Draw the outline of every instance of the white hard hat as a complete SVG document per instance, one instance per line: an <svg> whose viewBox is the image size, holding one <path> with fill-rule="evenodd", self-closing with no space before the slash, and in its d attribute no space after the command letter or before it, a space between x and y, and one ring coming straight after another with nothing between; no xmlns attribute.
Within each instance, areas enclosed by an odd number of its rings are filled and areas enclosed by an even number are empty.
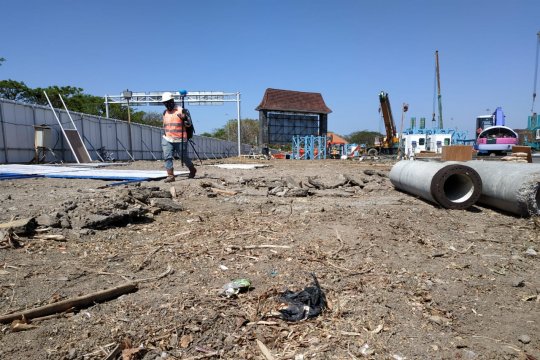
<svg viewBox="0 0 540 360"><path fill-rule="evenodd" d="M166 102L170 100L173 100L174 99L172 93L170 92L164 92L162 95L162 100L160 101L165 102Z"/></svg>

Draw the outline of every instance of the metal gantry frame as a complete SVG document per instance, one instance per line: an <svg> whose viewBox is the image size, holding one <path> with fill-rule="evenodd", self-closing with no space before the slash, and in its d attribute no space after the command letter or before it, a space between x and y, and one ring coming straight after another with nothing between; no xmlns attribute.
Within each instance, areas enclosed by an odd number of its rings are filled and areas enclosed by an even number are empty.
<svg viewBox="0 0 540 360"><path fill-rule="evenodd" d="M189 91L183 97L184 104L197 105L211 105L215 106L230 102L236 103L237 108L238 157L241 155L241 133L240 121L241 117L240 112L240 92L231 93L212 91ZM150 92L133 92L129 101L121 94L117 95L104 95L106 112L106 117L109 118L109 104L115 104L139 106L151 106L162 105L161 97L165 91L154 91ZM173 95L174 100L179 102L183 99L180 91L170 91Z"/></svg>
<svg viewBox="0 0 540 360"><path fill-rule="evenodd" d="M297 135L293 137L292 150L293 158L298 159L313 160L326 159L327 136L314 136L312 135L304 136ZM303 149L303 155L301 153Z"/></svg>

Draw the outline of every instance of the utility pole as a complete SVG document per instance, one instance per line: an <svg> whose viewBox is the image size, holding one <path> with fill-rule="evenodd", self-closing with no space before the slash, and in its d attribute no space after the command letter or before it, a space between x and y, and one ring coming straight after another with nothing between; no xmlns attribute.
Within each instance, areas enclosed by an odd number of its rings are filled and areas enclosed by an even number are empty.
<svg viewBox="0 0 540 360"><path fill-rule="evenodd" d="M398 145L399 143L398 156L399 157L401 157L402 147L404 153L404 148L405 146L403 136L403 131L405 114L408 110L409 106L407 103L403 103L402 108L401 124L400 128L399 139Z"/></svg>
<svg viewBox="0 0 540 360"><path fill-rule="evenodd" d="M125 98L127 102L128 118L128 133L129 131L128 137L129 145L128 143L129 151L130 155L133 156L132 139L131 127L130 110L130 105L129 103L131 99L133 94L132 91L130 91L126 89L123 93L123 97Z"/></svg>

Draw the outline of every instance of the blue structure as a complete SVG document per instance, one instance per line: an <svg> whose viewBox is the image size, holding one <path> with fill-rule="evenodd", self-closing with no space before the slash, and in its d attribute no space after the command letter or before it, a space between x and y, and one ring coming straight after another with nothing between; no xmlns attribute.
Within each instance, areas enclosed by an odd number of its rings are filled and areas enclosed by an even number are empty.
<svg viewBox="0 0 540 360"><path fill-rule="evenodd" d="M326 159L326 152L327 136L315 136L311 135L305 136L294 135L293 138L292 151L292 155L294 159L304 159L308 160L321 159Z"/></svg>
<svg viewBox="0 0 540 360"><path fill-rule="evenodd" d="M530 146L533 150L540 150L540 115L536 114L528 117L528 125L527 129L529 132L524 142L526 146Z"/></svg>

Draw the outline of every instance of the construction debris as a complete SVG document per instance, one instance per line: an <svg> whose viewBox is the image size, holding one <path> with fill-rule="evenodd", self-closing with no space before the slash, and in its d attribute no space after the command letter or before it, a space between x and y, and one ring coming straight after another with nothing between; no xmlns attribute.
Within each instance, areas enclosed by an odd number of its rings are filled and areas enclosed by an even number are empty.
<svg viewBox="0 0 540 360"><path fill-rule="evenodd" d="M0 358L125 359L266 359L268 355L278 359L454 358L472 355L464 350L473 349L476 358L537 357L535 306L540 301L537 290L539 227L535 217L525 219L477 205L468 211L449 211L395 190L387 176L393 162L307 161L268 160L269 167L253 170L201 167L201 178L175 182L176 198L171 194L170 185L162 183L130 184L101 188L103 181L38 178L0 181L0 224L20 218L36 218L37 227L26 236L3 231L11 240L0 243L0 316L5 316L52 305L124 283L138 283L138 291L84 307L19 321L16 328L6 321L0 340ZM316 286L306 273L315 273L327 305L320 315L305 319L310 311L301 304L293 315L301 321L285 321L278 309L288 309L291 304L277 302L287 288L291 297ZM99 228L81 228L93 215L114 216L124 210L135 215ZM229 297L219 295L224 283L247 278L253 283L248 292ZM154 199L169 199L185 208L179 212L165 211L151 205ZM129 166L161 170L163 163L138 162ZM65 241L35 239L44 235L64 236ZM238 192L231 196L214 193L210 188ZM22 248L8 245L17 240Z"/></svg>
<svg viewBox="0 0 540 360"><path fill-rule="evenodd" d="M287 321L298 321L307 319L318 316L327 307L326 297L314 273L310 274L313 279L313 284L304 288L302 291L294 292L287 290L279 296L278 301L285 304L285 307L278 310L281 314L281 318Z"/></svg>
<svg viewBox="0 0 540 360"><path fill-rule="evenodd" d="M81 309L95 304L101 302L110 300L122 295L133 292L138 290L137 283L130 283L122 284L122 285L93 293L71 299L65 300L28 310L22 311L0 316L0 323L8 323L15 320L28 320L70 310Z"/></svg>

